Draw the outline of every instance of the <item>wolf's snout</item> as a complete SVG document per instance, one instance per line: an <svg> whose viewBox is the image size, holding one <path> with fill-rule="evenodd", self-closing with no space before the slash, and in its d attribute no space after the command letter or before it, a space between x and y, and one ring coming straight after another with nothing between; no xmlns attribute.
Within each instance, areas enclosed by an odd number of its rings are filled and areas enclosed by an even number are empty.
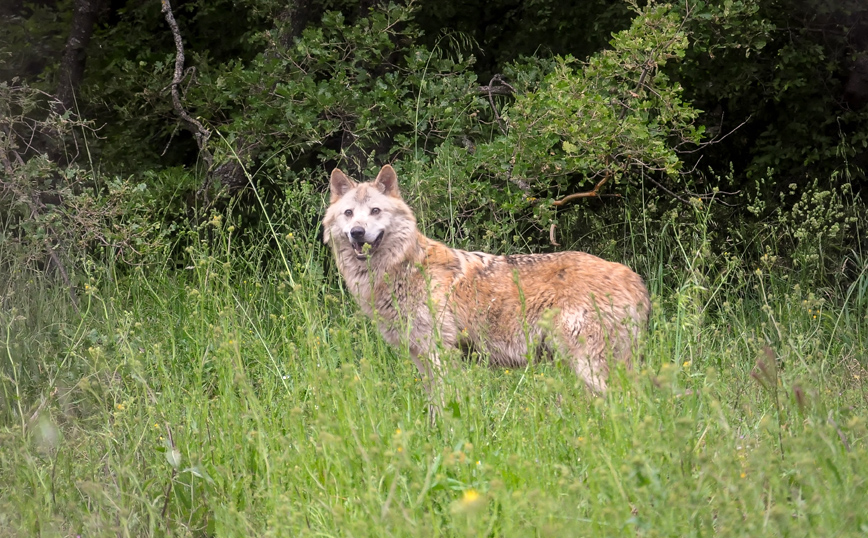
<svg viewBox="0 0 868 538"><path fill-rule="evenodd" d="M355 226L350 231L350 235L353 240L360 242L364 241L365 237L365 229L359 226Z"/></svg>

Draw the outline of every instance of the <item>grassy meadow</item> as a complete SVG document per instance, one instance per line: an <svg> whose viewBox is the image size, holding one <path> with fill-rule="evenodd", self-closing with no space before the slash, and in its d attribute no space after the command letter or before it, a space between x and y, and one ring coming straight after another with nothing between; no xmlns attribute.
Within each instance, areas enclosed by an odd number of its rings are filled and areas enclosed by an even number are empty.
<svg viewBox="0 0 868 538"><path fill-rule="evenodd" d="M10 261L4 265L0 298L0 536L852 536L868 534L868 355L868 264L852 252L845 284L817 286L807 267L793 269L775 259L773 239L743 243L766 253L751 267L744 250L712 255L699 218L693 225L661 226L659 234L631 230L632 241L648 243L643 255L626 256L616 248L603 255L629 264L646 278L655 300L651 328L634 371L616 370L605 398L589 394L564 364L537 364L521 370L493 370L479 364L459 364L445 372L451 400L438 423L429 426L424 389L406 350L389 348L343 289L313 230L292 230L274 222L274 236L252 241L219 216L190 233L206 238L187 249L184 261L122 268L92 261L78 289L80 314L75 311L63 283Z"/></svg>

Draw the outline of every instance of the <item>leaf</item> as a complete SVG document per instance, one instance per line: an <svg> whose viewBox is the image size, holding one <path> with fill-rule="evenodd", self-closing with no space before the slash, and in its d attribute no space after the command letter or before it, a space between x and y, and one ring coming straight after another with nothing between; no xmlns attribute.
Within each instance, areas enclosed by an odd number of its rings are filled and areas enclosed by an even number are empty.
<svg viewBox="0 0 868 538"><path fill-rule="evenodd" d="M182 456L179 450L175 447L171 446L167 440L164 442L166 446L166 450L164 454L169 464L176 469L180 467L182 460Z"/></svg>

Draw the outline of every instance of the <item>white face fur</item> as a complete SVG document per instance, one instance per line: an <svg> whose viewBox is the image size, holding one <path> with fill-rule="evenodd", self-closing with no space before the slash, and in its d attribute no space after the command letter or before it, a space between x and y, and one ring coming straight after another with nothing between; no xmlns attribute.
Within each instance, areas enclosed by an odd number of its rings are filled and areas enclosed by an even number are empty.
<svg viewBox="0 0 868 538"><path fill-rule="evenodd" d="M374 185L364 184L351 189L329 208L334 217L331 227L331 236L339 235L347 241L352 247L357 259L364 260L375 253L379 247L389 227L393 208L390 199L378 191Z"/></svg>
<svg viewBox="0 0 868 538"><path fill-rule="evenodd" d="M351 247L352 258L363 261L368 260L379 252L398 256L409 244L406 240L415 232L415 219L410 209L401 198L394 169L389 165L384 165L374 181L357 184L338 169L333 170L330 181L331 203L324 220L326 243L331 239L339 250L347 252L346 247ZM378 258L383 259L382 253Z"/></svg>

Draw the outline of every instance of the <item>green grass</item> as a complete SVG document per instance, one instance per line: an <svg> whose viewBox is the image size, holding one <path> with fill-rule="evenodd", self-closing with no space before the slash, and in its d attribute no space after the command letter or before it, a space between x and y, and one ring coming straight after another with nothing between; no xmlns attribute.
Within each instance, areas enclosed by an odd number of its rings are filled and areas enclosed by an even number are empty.
<svg viewBox="0 0 868 538"><path fill-rule="evenodd" d="M236 247L223 223L213 248L190 249L187 269L137 269L124 276L97 264L81 293L82 315L71 311L66 290L36 274L7 274L0 313L0 535L35 536L295 536L848 536L868 533L868 451L866 445L866 341L868 337L868 278L864 270L851 286L837 290L810 289L796 275L770 265L756 273L736 270L738 263L709 259L701 236L687 240L671 231L649 257L635 261L656 296L652 327L636 369L616 371L605 399L589 395L565 366L550 363L512 371L465 364L445 373L452 400L438 424L428 426L425 393L406 352L388 347L321 263L312 234L285 240L288 264L270 259L265 244Z"/></svg>

